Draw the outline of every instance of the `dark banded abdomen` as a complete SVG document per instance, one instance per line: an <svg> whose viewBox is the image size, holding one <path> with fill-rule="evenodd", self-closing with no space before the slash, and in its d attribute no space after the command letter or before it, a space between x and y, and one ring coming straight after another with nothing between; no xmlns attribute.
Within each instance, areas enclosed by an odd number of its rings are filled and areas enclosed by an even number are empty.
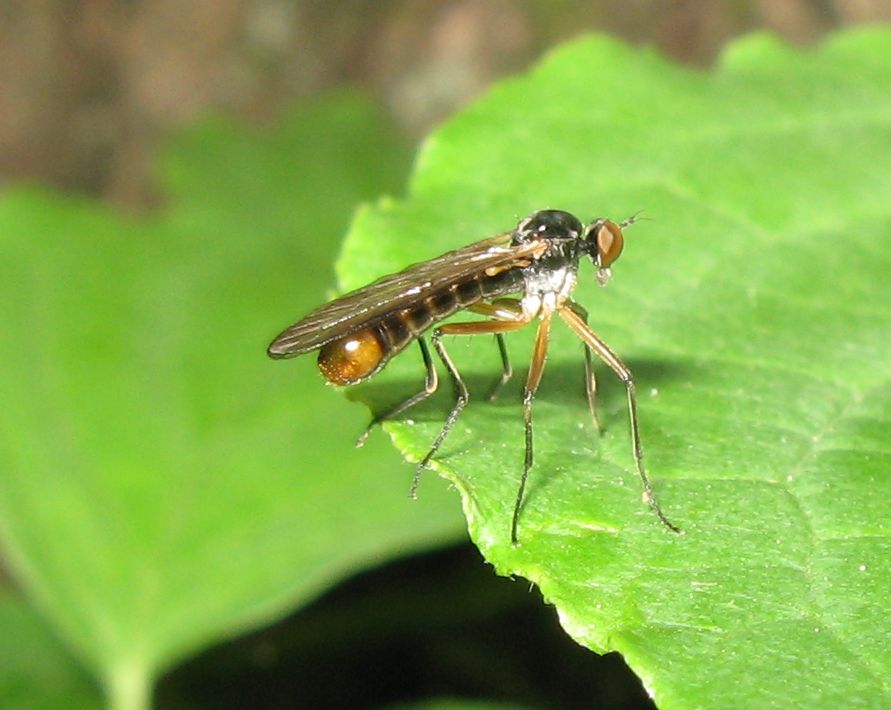
<svg viewBox="0 0 891 710"><path fill-rule="evenodd" d="M429 328L458 311L478 303L522 290L523 278L522 268L513 268L490 276L483 273L461 282L452 284L428 295L409 307L395 311L365 328L325 344L319 351L318 362L319 368L329 382L339 385L355 384L377 373L388 361Z"/></svg>

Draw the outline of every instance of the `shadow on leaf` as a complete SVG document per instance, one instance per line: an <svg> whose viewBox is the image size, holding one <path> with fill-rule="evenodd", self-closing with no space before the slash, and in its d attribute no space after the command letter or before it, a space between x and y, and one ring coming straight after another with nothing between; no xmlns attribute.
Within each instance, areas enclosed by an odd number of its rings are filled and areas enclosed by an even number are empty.
<svg viewBox="0 0 891 710"><path fill-rule="evenodd" d="M568 407L574 406L585 407L584 365L581 356L578 363L569 362L549 363L536 396L536 401L546 401ZM470 395L469 407L483 405L498 409L517 408L518 414L522 406L522 391L526 368L515 371L513 376L493 401L488 398L498 379L498 370L461 372ZM371 412L378 413L386 411L403 399L423 389L424 380L420 373L417 378L399 376L387 378L382 377L346 391L348 399L365 404ZM636 360L630 364L638 390L644 392L651 388L664 386L674 381L693 379L695 370L690 362L663 360ZM454 401L454 388L447 375L440 372L439 387L435 393L397 418L426 421L445 420ZM598 409L609 410L625 406L625 388L619 379L603 365L595 364L598 386L597 397Z"/></svg>

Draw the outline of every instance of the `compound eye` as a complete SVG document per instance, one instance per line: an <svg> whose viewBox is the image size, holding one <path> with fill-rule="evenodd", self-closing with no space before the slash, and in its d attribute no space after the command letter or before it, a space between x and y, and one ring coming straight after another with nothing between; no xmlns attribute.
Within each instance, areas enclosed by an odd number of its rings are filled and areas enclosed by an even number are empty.
<svg viewBox="0 0 891 710"><path fill-rule="evenodd" d="M624 244L624 240L621 228L616 224L608 220L603 220L592 225L597 247L597 263L599 268L607 268L619 257L623 249Z"/></svg>

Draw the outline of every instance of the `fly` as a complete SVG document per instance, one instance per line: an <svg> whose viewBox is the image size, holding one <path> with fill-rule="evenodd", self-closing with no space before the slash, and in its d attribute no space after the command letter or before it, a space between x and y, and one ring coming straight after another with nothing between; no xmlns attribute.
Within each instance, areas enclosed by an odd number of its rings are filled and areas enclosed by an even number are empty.
<svg viewBox="0 0 891 710"><path fill-rule="evenodd" d="M430 341L455 384L456 400L432 446L416 468L409 493L414 499L421 475L453 427L469 399L467 387L441 340L444 335L494 334L500 354L503 370L490 398L512 377L512 370L503 336L538 320L538 329L523 393L525 456L511 522L511 542L518 543L518 523L528 476L533 464L533 429L532 404L544 370L552 318L557 314L584 343L586 395L594 423L600 428L595 409L596 381L592 366L592 352L607 364L626 386L633 453L645 500L665 527L676 533L682 532L663 514L643 464L634 381L631 371L589 326L587 311L570 298L577 281L578 262L585 255L595 264L597 281L604 286L611 276L610 268L624 247L623 229L634 222L634 217L618 224L602 217L585 226L574 216L561 210L541 210L520 221L516 228L424 262L420 262L323 305L281 333L268 347L269 357L280 359L318 350L318 365L327 382L344 387L370 379L410 343L417 340L426 369L424 388L388 410L374 417L356 443L360 447L376 424L395 418L436 392L439 377L424 335L434 325ZM485 320L436 324L461 310L484 316Z"/></svg>

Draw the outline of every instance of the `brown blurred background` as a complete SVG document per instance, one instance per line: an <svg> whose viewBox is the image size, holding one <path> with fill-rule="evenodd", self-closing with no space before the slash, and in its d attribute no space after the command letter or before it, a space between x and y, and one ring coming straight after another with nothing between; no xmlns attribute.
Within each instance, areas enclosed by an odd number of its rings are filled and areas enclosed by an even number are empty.
<svg viewBox="0 0 891 710"><path fill-rule="evenodd" d="M304 97L343 83L358 85L382 100L409 134L420 137L430 126L484 90L496 78L525 68L554 43L588 31L605 31L634 43L652 45L680 61L696 65L709 64L729 39L755 29L769 29L798 44L812 43L832 29L848 24L891 20L891 0L551 0L189 0L0 0L0 186L21 178L102 197L126 209L144 210L155 203L150 170L153 153L167 133L205 113L225 111L261 123Z"/></svg>

